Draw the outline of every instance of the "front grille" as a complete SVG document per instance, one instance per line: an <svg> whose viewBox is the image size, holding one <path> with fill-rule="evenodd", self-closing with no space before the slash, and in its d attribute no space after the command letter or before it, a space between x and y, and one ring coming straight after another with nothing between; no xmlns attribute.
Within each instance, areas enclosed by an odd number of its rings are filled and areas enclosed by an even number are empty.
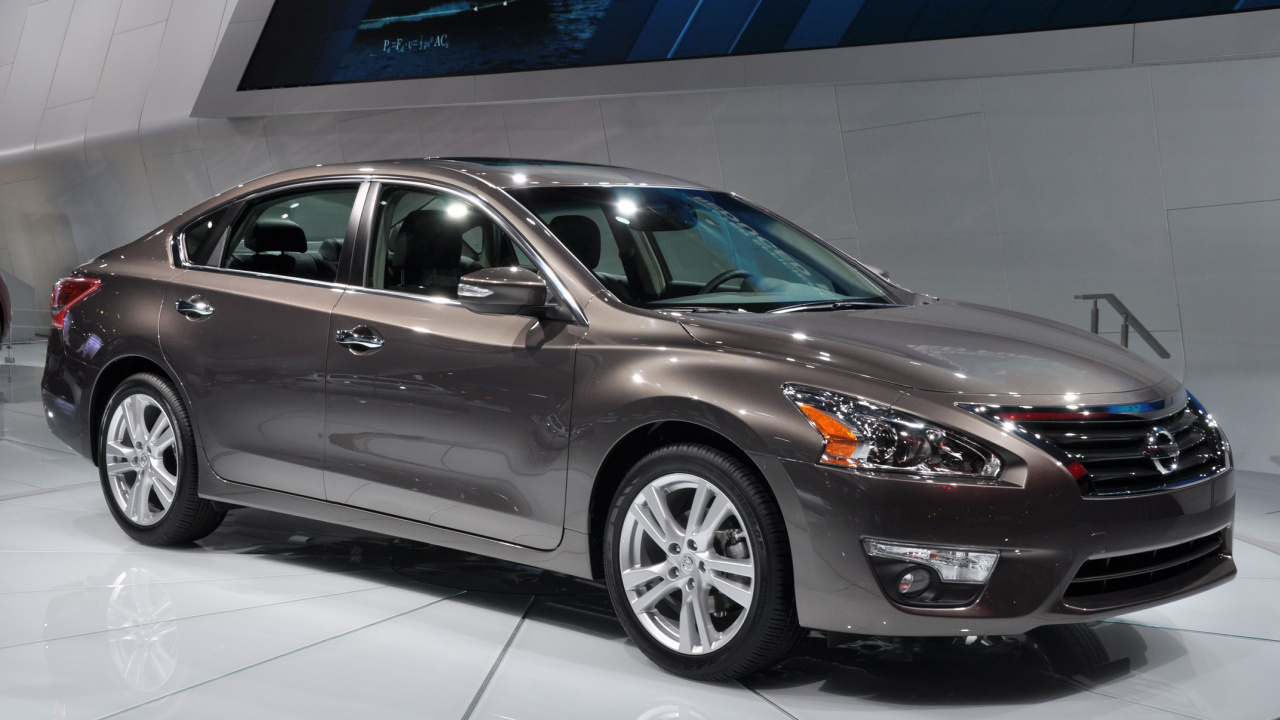
<svg viewBox="0 0 1280 720"><path fill-rule="evenodd" d="M1193 402L1189 402L1173 413L1154 418L1131 415L1102 413L1100 417L1083 419L1069 413L1028 413L1034 420L1015 419L1016 424L1026 437L1057 448L1066 456L1065 464L1078 463L1084 470L1076 472L1083 495L1107 496L1150 492L1188 484L1223 471L1229 464L1226 444L1215 423ZM1171 435L1179 448L1176 463L1156 462L1148 452L1148 438L1161 427ZM1039 419L1047 415L1054 419Z"/></svg>
<svg viewBox="0 0 1280 720"><path fill-rule="evenodd" d="M1223 532L1175 545L1138 553L1090 560L1084 563L1064 594L1064 598L1077 599L1110 593L1130 591L1172 578L1197 568L1202 564L1212 562L1224 548Z"/></svg>

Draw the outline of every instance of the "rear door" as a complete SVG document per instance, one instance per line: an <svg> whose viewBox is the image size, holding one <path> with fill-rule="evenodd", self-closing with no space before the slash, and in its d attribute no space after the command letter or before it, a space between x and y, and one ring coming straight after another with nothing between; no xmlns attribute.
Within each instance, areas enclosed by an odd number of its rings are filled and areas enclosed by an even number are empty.
<svg viewBox="0 0 1280 720"><path fill-rule="evenodd" d="M353 211L366 186L356 183L321 183L299 186L251 199L232 210L221 231L200 247L187 246L188 270L170 281L160 319L161 348L190 397L200 442L215 473L230 481L323 499L323 452L324 374L329 342L329 315L343 292L343 247L351 247L356 225Z"/></svg>
<svg viewBox="0 0 1280 720"><path fill-rule="evenodd" d="M473 199L428 186L384 186L368 205L377 211L366 227L369 269L360 288L353 286L334 307L329 343L325 481L329 500L540 549L557 547L563 529L574 354L585 328L578 324L516 316L475 314L456 302L459 277L484 267L519 265L544 273L495 215Z"/></svg>

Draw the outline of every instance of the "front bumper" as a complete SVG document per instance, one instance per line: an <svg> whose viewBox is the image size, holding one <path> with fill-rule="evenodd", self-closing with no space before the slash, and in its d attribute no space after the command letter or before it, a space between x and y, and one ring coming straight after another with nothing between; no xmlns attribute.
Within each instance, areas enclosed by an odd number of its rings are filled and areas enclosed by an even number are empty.
<svg viewBox="0 0 1280 720"><path fill-rule="evenodd" d="M1213 479L1178 490L1123 497L1083 498L1072 478L1060 467L1048 462L1028 466L1025 488L954 486L870 477L795 460L780 463L801 500L808 533L792 541L806 546L793 548L798 609L802 626L823 630L877 635L914 636L1018 634L1048 624L1080 622L1108 617L1190 595L1229 580L1235 573L1229 528L1234 516L1234 479L1229 470ZM869 537L929 545L1000 550L999 563L976 602L961 608L908 607L892 601L882 589L863 550L862 539ZM1221 550L1178 576L1123 593L1063 599L1073 578L1088 559L1136 553L1175 545L1225 530Z"/></svg>

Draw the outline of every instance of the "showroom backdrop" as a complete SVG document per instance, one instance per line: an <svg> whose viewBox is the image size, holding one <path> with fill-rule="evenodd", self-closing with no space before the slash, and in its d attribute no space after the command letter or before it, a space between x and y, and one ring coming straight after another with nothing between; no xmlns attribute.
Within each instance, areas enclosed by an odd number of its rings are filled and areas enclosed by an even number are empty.
<svg viewBox="0 0 1280 720"><path fill-rule="evenodd" d="M301 165L429 155L522 156L616 164L658 171L732 190L779 211L920 291L1026 311L1087 328L1089 312L1077 293L1115 292L1174 355L1163 363L1224 420L1244 469L1280 472L1280 172L1280 11L992 37L583 69L235 93L234 88L272 3L266 0L0 0L0 269L21 303L16 338L48 326L43 301L51 282L79 263L135 238L197 202L255 176ZM1103 330L1118 336L1119 318L1104 310ZM1134 351L1155 358L1135 335Z"/></svg>

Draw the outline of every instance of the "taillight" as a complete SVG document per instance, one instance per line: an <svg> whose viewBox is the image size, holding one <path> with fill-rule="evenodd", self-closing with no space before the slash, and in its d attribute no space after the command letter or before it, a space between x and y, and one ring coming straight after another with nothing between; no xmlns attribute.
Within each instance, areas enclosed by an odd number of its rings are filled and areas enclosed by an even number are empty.
<svg viewBox="0 0 1280 720"><path fill-rule="evenodd" d="M54 329L63 330L67 314L70 309L100 289L102 280L96 278L76 277L59 279L54 285L50 303L53 317L52 324Z"/></svg>

